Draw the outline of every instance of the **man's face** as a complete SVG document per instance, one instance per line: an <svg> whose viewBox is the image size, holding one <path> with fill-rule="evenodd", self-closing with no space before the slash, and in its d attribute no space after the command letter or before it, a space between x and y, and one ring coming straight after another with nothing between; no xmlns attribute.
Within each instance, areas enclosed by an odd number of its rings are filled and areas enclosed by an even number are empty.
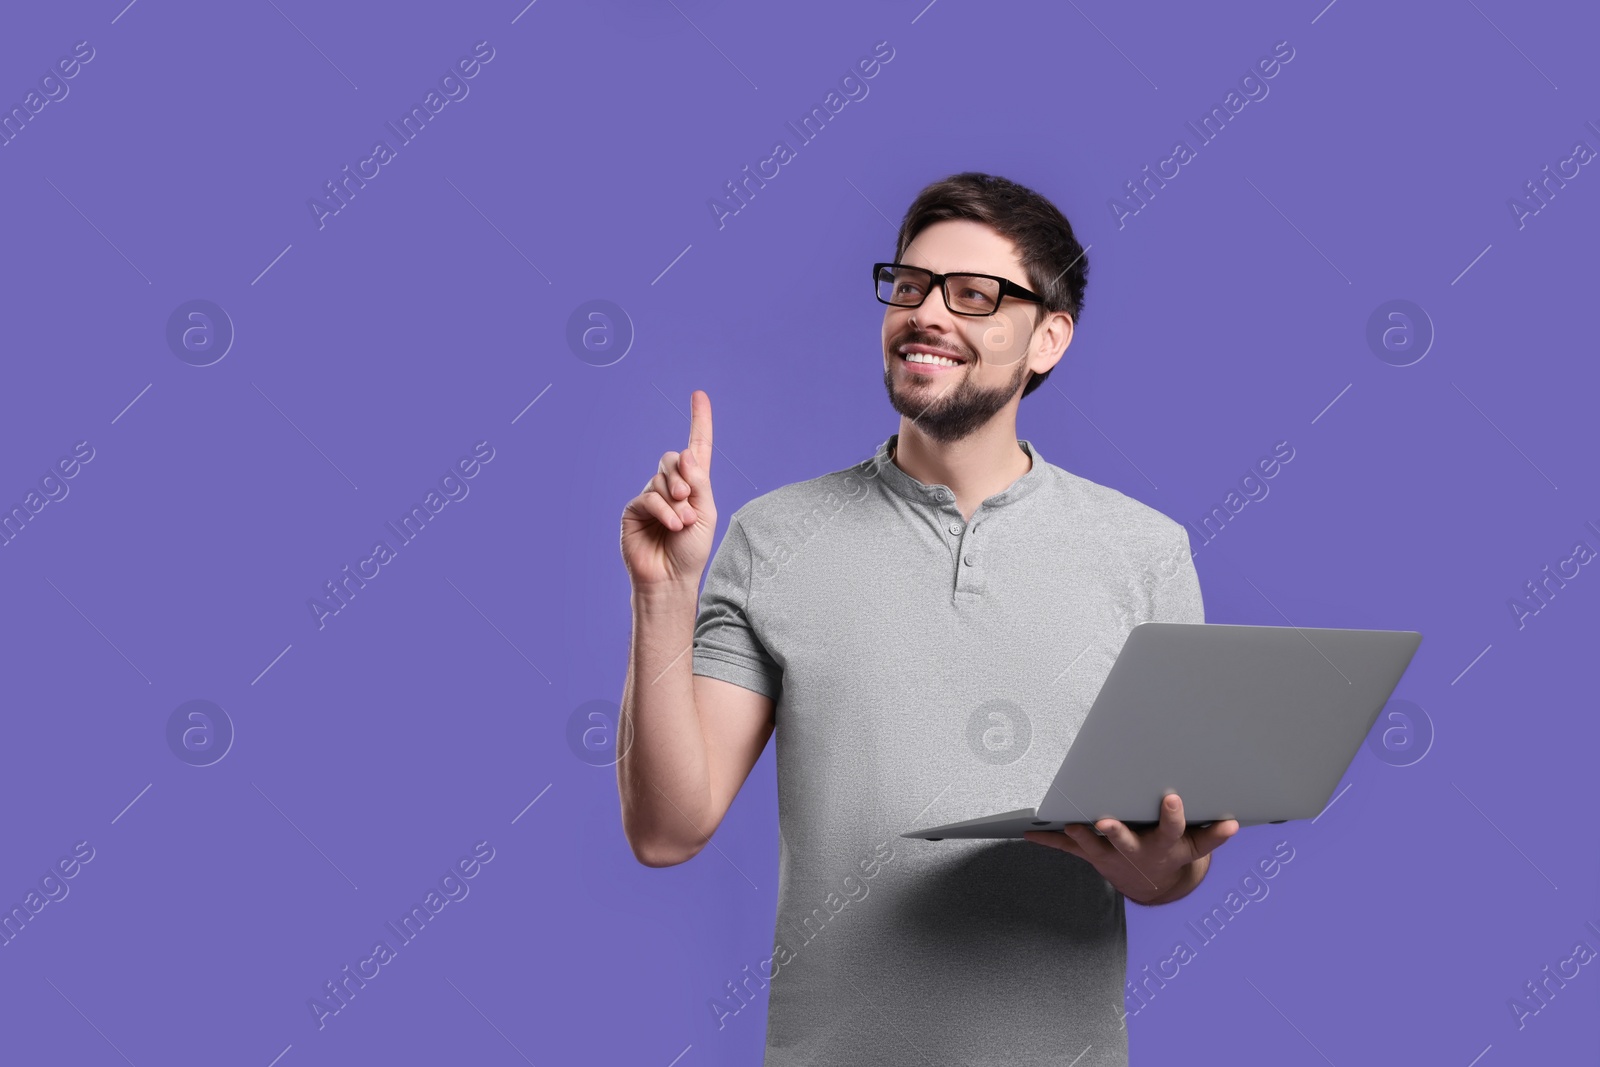
<svg viewBox="0 0 1600 1067"><path fill-rule="evenodd" d="M936 441L951 442L976 431L1017 397L1033 372L1034 325L1043 313L1040 305L1006 296L994 314L980 318L950 312L937 286L918 309L886 306L883 323L884 383L893 407ZM974 220L952 219L929 225L912 242L900 262L939 273L958 271L997 275L1030 289L1029 280L1012 243L987 226ZM907 345L961 360L956 366L908 362L902 355ZM1038 369L1046 369L1055 361L1047 360Z"/></svg>

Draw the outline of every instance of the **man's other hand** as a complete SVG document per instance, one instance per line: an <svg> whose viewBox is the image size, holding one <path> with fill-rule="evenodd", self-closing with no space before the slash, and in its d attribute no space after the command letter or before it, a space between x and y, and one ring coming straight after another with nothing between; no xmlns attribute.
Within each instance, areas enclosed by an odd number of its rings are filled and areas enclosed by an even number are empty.
<svg viewBox="0 0 1600 1067"><path fill-rule="evenodd" d="M1200 883L1209 864L1209 854L1240 830L1238 820L1228 819L1190 829L1186 824L1181 798L1175 792L1164 797L1157 826L1139 833L1121 821L1105 818L1094 825L1070 824L1061 831L1026 831L1023 836L1027 840L1077 856L1089 862L1110 884L1130 900L1146 905L1169 902L1187 894Z"/></svg>

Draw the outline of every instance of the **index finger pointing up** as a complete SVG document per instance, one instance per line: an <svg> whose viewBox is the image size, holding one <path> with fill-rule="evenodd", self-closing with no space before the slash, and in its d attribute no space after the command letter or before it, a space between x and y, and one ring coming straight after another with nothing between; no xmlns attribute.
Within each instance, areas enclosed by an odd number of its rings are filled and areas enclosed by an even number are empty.
<svg viewBox="0 0 1600 1067"><path fill-rule="evenodd" d="M708 394L701 390L694 390L691 395L691 423L688 447L693 450L703 469L709 470L712 458L712 411Z"/></svg>

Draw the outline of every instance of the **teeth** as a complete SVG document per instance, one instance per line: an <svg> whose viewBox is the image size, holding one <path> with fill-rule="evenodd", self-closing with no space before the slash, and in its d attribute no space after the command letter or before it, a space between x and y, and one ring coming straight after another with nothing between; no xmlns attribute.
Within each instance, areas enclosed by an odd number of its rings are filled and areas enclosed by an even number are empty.
<svg viewBox="0 0 1600 1067"><path fill-rule="evenodd" d="M953 366L960 365L960 361L923 353L908 353L903 357L909 362L923 363L947 366Z"/></svg>

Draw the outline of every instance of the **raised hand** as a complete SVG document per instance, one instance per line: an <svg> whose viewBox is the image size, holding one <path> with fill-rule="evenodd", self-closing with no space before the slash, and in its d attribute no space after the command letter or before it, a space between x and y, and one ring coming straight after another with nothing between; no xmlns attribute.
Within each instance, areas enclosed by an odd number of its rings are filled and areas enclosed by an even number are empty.
<svg viewBox="0 0 1600 1067"><path fill-rule="evenodd" d="M656 472L640 494L627 504L621 519L621 551L635 591L646 591L674 586L696 588L710 555L717 518L710 480L712 453L712 414L709 396L700 389L691 394L691 423L688 446L684 451L663 453Z"/></svg>

